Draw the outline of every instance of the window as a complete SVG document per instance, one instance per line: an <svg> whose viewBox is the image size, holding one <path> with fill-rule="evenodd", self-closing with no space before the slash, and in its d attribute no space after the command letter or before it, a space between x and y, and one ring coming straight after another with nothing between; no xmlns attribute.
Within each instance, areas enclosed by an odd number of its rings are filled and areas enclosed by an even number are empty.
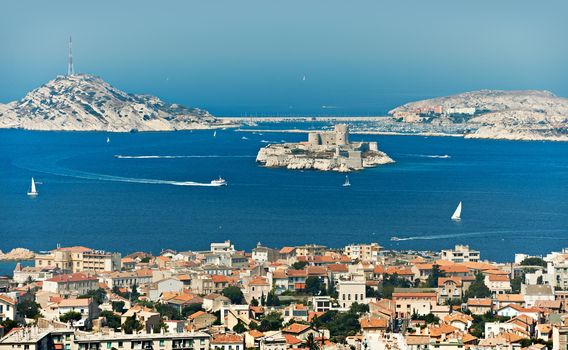
<svg viewBox="0 0 568 350"><path fill-rule="evenodd" d="M106 348L109 349L113 348L112 347L112 342L107 342L106 344Z"/></svg>
<svg viewBox="0 0 568 350"><path fill-rule="evenodd" d="M165 345L165 340L161 339L160 341L159 339L159 345L160 347L164 347Z"/></svg>

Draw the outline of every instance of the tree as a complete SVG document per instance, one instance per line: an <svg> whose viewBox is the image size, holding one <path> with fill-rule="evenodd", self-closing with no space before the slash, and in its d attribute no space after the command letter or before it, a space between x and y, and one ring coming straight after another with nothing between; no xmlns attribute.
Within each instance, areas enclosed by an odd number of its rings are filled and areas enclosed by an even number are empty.
<svg viewBox="0 0 568 350"><path fill-rule="evenodd" d="M271 290L268 294L266 302L267 307L268 306L279 306L280 304L280 300L278 296L272 291Z"/></svg>
<svg viewBox="0 0 568 350"><path fill-rule="evenodd" d="M259 306L259 301L255 298L253 297L251 300L250 305L253 306Z"/></svg>
<svg viewBox="0 0 568 350"><path fill-rule="evenodd" d="M229 298L232 304L242 304L244 301L244 296L240 288L236 286L229 286L225 288L224 288L221 294L228 298Z"/></svg>
<svg viewBox="0 0 568 350"><path fill-rule="evenodd" d="M355 303L352 304L349 310L349 312L359 315L369 312L369 305L367 304L360 304L355 302Z"/></svg>
<svg viewBox="0 0 568 350"><path fill-rule="evenodd" d="M428 277L426 281L426 287L431 288L436 288L438 285L438 279L441 277L445 277L445 275L440 269L439 265L435 264L432 267L432 272Z"/></svg>
<svg viewBox="0 0 568 350"><path fill-rule="evenodd" d="M309 350L319 350L319 345L315 339L313 333L310 333L307 338L306 341L306 346L308 349Z"/></svg>
<svg viewBox="0 0 568 350"><path fill-rule="evenodd" d="M182 315L183 319L185 319L189 316L195 313L195 312L202 311L204 310L201 305L201 304L196 303L192 303L182 309Z"/></svg>
<svg viewBox="0 0 568 350"><path fill-rule="evenodd" d="M272 312L268 314L261 320L260 326L259 324L258 330L262 332L280 330L282 326L283 320L280 313L276 312Z"/></svg>
<svg viewBox="0 0 568 350"><path fill-rule="evenodd" d="M542 259L543 258L533 257L528 257L521 261L520 265L523 266L538 266L547 267L547 262Z"/></svg>
<svg viewBox="0 0 568 350"><path fill-rule="evenodd" d="M157 304L156 307L156 311L159 312L161 317L170 320L181 320L182 316L178 310L172 306L165 304Z"/></svg>
<svg viewBox="0 0 568 350"><path fill-rule="evenodd" d="M113 312L107 310L100 312L100 317L104 318L106 322L106 326L107 326L116 330L120 329L121 323L121 317Z"/></svg>
<svg viewBox="0 0 568 350"><path fill-rule="evenodd" d="M77 321L81 320L82 316L83 315L79 312L73 311L68 311L68 312L64 314L59 316L60 321L64 323L67 323L71 321Z"/></svg>
<svg viewBox="0 0 568 350"><path fill-rule="evenodd" d="M239 322L233 327L233 331L235 331L237 333L243 333L247 331L247 328L241 323L243 322Z"/></svg>
<svg viewBox="0 0 568 350"><path fill-rule="evenodd" d="M359 315L351 310L349 311L340 313L336 311L328 311L319 317L315 317L312 321L312 326L316 328L327 328L330 332L332 341L337 342L344 343L346 337L357 334L360 330Z"/></svg>
<svg viewBox="0 0 568 350"><path fill-rule="evenodd" d="M143 327L143 325L136 319L136 315L127 318L123 324L122 323L122 328L126 334L132 334L135 332L140 331Z"/></svg>
<svg viewBox="0 0 568 350"><path fill-rule="evenodd" d="M26 318L31 318L35 319L41 316L40 311L40 305L34 301L30 300L22 300L21 302L17 304L16 309L18 313L19 314Z"/></svg>
<svg viewBox="0 0 568 350"><path fill-rule="evenodd" d="M112 304L112 310L121 313L123 313L124 309L125 303L124 301L112 301L111 306Z"/></svg>
<svg viewBox="0 0 568 350"><path fill-rule="evenodd" d="M92 298L98 305L103 304L106 298L106 291L101 288L97 288L99 289L89 291L85 294L78 297L83 299L88 298Z"/></svg>
<svg viewBox="0 0 568 350"><path fill-rule="evenodd" d="M137 286L135 283L132 287L130 295L130 300L134 301L138 300L138 299L140 295L138 291L137 290Z"/></svg>
<svg viewBox="0 0 568 350"><path fill-rule="evenodd" d="M320 278L316 276L310 276L306 279L305 284L305 291L310 294L313 295L320 295L321 292L324 291L324 287L322 282Z"/></svg>
<svg viewBox="0 0 568 350"><path fill-rule="evenodd" d="M469 288L465 294L465 298L468 299L473 297L482 298L489 297L491 296L491 292L487 286L486 286L484 281L484 277L482 273L478 272L475 277L475 281L471 284Z"/></svg>
<svg viewBox="0 0 568 350"><path fill-rule="evenodd" d="M260 299L260 304L263 306L267 305L266 304L266 298L264 294L264 293L263 291Z"/></svg>
<svg viewBox="0 0 568 350"><path fill-rule="evenodd" d="M122 297L126 299L130 299L130 293L126 292L121 292L119 287L118 286L114 286L112 289L112 291L113 293Z"/></svg>
<svg viewBox="0 0 568 350"><path fill-rule="evenodd" d="M294 270L303 270L307 264L307 262L303 261L298 261L291 265Z"/></svg>
<svg viewBox="0 0 568 350"><path fill-rule="evenodd" d="M1 325L4 329L4 333L7 334L11 330L19 325L18 324L16 321L9 319L3 320L5 321L0 322L0 327Z"/></svg>

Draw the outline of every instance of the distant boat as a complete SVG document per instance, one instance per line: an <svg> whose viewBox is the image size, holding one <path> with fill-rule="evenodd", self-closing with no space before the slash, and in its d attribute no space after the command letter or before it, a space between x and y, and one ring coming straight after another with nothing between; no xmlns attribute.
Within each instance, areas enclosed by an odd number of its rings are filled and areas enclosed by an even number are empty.
<svg viewBox="0 0 568 350"><path fill-rule="evenodd" d="M213 136L214 137L216 137L216 131L215 129Z"/></svg>
<svg viewBox="0 0 568 350"><path fill-rule="evenodd" d="M394 236L389 239L392 241L399 241L402 239L398 238L400 237Z"/></svg>
<svg viewBox="0 0 568 350"><path fill-rule="evenodd" d="M461 220L462 202L460 201L455 211L451 217L452 220L457 221Z"/></svg>
<svg viewBox="0 0 568 350"><path fill-rule="evenodd" d="M243 140L248 140L248 138L244 136L240 138Z"/></svg>
<svg viewBox="0 0 568 350"><path fill-rule="evenodd" d="M351 185L348 177L346 174L345 179L345 181L342 186L345 187L350 187Z"/></svg>
<svg viewBox="0 0 568 350"><path fill-rule="evenodd" d="M226 180L220 177L219 178L211 181L211 185L218 186L226 186L228 185Z"/></svg>
<svg viewBox="0 0 568 350"><path fill-rule="evenodd" d="M39 194L36 189L36 185L33 176L31 179L31 183L29 191L27 193L28 196L37 196Z"/></svg>
<svg viewBox="0 0 568 350"><path fill-rule="evenodd" d="M110 143L110 139L111 138L107 137L106 142L107 144Z"/></svg>

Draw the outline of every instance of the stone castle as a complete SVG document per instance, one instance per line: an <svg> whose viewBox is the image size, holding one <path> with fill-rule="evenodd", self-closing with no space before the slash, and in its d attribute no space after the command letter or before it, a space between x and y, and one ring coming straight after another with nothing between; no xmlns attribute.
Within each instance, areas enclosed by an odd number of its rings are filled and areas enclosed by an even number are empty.
<svg viewBox="0 0 568 350"><path fill-rule="evenodd" d="M289 169L312 169L328 171L337 171L346 172L395 162L383 152L379 151L377 142L349 142L349 127L345 124L337 124L332 131L309 132L307 141L296 143L289 143L270 145L260 149L256 161L268 167L285 167Z"/></svg>

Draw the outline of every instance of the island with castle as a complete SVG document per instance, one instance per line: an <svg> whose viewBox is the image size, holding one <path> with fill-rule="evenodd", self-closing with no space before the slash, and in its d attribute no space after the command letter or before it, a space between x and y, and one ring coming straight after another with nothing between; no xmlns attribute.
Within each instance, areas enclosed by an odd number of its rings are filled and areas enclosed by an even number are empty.
<svg viewBox="0 0 568 350"><path fill-rule="evenodd" d="M386 153L379 151L377 142L349 142L349 127L345 124L337 124L332 131L309 132L308 142L273 144L268 145L259 150L256 161L267 167L284 168L298 170L306 169L325 171L349 172L391 163L395 162Z"/></svg>

